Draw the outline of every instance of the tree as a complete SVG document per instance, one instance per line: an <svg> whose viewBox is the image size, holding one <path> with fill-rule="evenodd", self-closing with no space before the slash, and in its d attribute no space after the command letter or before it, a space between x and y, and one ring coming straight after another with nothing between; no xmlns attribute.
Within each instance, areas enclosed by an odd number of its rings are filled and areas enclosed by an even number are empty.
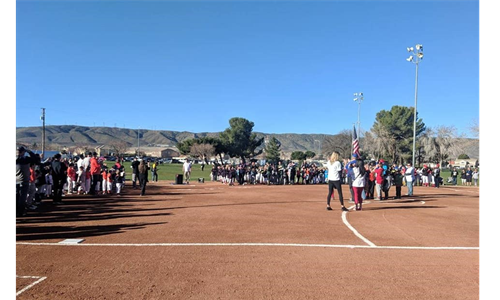
<svg viewBox="0 0 500 300"><path fill-rule="evenodd" d="M380 145L379 149L384 151L380 155L391 157L393 162L400 160L403 155L412 154L413 142L414 107L393 106L390 111L383 110L377 113L375 122L371 130L372 133L375 139L380 139L384 145ZM418 118L418 114L417 112L416 129L416 136L417 138L425 131L426 127L422 120Z"/></svg>
<svg viewBox="0 0 500 300"><path fill-rule="evenodd" d="M122 154L125 154L130 145L126 142L122 140L118 140L114 141L109 144L110 148L115 156L120 157L124 155Z"/></svg>
<svg viewBox="0 0 500 300"><path fill-rule="evenodd" d="M280 151L281 143L274 137L272 137L269 141L269 142L264 149L264 152L266 156L266 160L273 162L278 162L280 159Z"/></svg>
<svg viewBox="0 0 500 300"><path fill-rule="evenodd" d="M317 155L313 152L308 150L308 151L305 152L306 159L307 158L312 158L316 156Z"/></svg>
<svg viewBox="0 0 500 300"><path fill-rule="evenodd" d="M206 143L195 143L191 146L190 150L190 154L195 157L201 158L207 160L204 158L213 156L215 153L215 149L213 145Z"/></svg>
<svg viewBox="0 0 500 300"><path fill-rule="evenodd" d="M176 146L180 153L180 154L184 155L188 155L190 152L192 146L197 142L196 139L187 139L185 140L177 143Z"/></svg>
<svg viewBox="0 0 500 300"><path fill-rule="evenodd" d="M242 118L235 117L229 120L230 127L220 134L220 139L223 145L230 157L239 157L244 163L246 158L251 158L263 152L263 150L255 151L264 141L264 137L258 139L256 134L252 132L254 123Z"/></svg>
<svg viewBox="0 0 500 300"><path fill-rule="evenodd" d="M479 136L479 123L477 119L474 119L470 125L469 127L469 131L471 132L474 137L478 138Z"/></svg>
<svg viewBox="0 0 500 300"><path fill-rule="evenodd" d="M326 157L329 157L333 151L337 151L342 158L351 158L352 139L352 135L350 130L342 130L339 134L332 136L327 136L324 140L322 146L322 150L326 155Z"/></svg>
<svg viewBox="0 0 500 300"><path fill-rule="evenodd" d="M461 151L460 146L457 139L456 128L453 126L448 127L446 126L439 126L435 128L430 128L426 130L420 139L421 145L423 146L425 154L428 156L428 160L442 165L443 161L447 160L448 157L456 155L458 151Z"/></svg>
<svg viewBox="0 0 500 300"><path fill-rule="evenodd" d="M297 160L302 161L306 159L306 156L304 152L300 151L295 151L291 153L291 160Z"/></svg>
<svg viewBox="0 0 500 300"><path fill-rule="evenodd" d="M184 155L188 155L190 154L197 157L199 153L197 151L201 149L197 147L193 148L197 152L195 153L190 152L193 150L192 147L197 144L202 145L209 145L213 148L205 147L204 148L207 152L206 157L214 155L218 155L222 163L223 159L222 155L227 152L225 147L220 139L211 137L203 137L199 138L187 139L181 142L177 143L176 147L178 148L180 153ZM209 154L212 149L213 153Z"/></svg>
<svg viewBox="0 0 500 300"><path fill-rule="evenodd" d="M470 159L470 157L466 154L460 154L458 157L458 159Z"/></svg>

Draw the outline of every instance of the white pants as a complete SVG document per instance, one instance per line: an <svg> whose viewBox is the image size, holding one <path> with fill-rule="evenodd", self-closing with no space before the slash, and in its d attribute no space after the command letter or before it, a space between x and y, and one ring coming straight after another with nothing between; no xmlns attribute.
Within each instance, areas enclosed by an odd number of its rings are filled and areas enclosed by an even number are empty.
<svg viewBox="0 0 500 300"><path fill-rule="evenodd" d="M119 194L120 194L122 187L123 184L121 183L117 183L115 184L116 186L116 193Z"/></svg>

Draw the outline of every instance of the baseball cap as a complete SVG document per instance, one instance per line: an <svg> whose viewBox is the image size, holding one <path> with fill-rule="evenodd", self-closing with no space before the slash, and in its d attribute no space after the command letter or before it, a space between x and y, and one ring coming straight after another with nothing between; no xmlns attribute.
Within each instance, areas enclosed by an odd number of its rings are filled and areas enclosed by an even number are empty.
<svg viewBox="0 0 500 300"><path fill-rule="evenodd" d="M353 157L358 158L358 154L357 153L353 153L352 156Z"/></svg>
<svg viewBox="0 0 500 300"><path fill-rule="evenodd" d="M21 151L26 151L26 150L23 146L19 146L18 145L17 150L23 152Z"/></svg>

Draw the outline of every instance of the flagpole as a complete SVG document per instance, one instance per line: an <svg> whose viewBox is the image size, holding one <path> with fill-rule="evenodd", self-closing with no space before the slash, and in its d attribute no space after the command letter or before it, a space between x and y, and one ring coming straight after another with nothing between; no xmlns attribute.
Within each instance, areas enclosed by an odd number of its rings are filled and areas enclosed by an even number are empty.
<svg viewBox="0 0 500 300"><path fill-rule="evenodd" d="M361 134L360 129L360 105L363 100L364 100L364 96L362 92L358 93L354 93L354 97L356 98L352 99L356 102L358 102L358 118L357 122L358 128L357 139L358 137L358 143L360 143L360 138Z"/></svg>
<svg viewBox="0 0 500 300"><path fill-rule="evenodd" d="M351 156L354 152L354 146L352 142L354 140L355 124L354 122L353 124L353 131L351 135Z"/></svg>

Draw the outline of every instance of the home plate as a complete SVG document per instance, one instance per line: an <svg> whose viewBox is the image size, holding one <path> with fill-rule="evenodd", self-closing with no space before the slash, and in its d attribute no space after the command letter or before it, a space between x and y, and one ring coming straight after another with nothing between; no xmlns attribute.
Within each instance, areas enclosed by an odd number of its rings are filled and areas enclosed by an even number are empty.
<svg viewBox="0 0 500 300"><path fill-rule="evenodd" d="M84 241L84 239L66 239L60 242L58 243L61 244L78 244Z"/></svg>

